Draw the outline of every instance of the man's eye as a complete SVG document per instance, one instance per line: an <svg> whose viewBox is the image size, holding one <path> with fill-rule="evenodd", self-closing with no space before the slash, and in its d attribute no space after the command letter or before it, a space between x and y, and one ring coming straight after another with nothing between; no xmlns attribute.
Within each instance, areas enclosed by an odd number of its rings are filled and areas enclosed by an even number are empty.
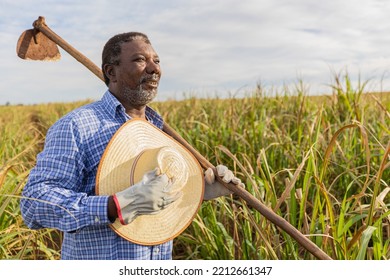
<svg viewBox="0 0 390 280"><path fill-rule="evenodd" d="M160 64L160 60L154 60L155 65L156 64Z"/></svg>

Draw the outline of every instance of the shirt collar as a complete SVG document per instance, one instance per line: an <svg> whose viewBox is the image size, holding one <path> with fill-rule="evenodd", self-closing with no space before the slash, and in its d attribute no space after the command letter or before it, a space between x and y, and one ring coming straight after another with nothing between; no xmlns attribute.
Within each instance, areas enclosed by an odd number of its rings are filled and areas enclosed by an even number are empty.
<svg viewBox="0 0 390 280"><path fill-rule="evenodd" d="M103 106L113 118L115 118L117 110L119 109L125 115L127 119L131 119L132 118L125 113L125 108L109 90L107 90L103 96L101 100L103 104ZM145 113L148 121L161 129L162 129L163 125L163 120L161 116L154 110L150 107L146 105Z"/></svg>
<svg viewBox="0 0 390 280"><path fill-rule="evenodd" d="M107 90L103 96L101 100L103 104L104 109L108 111L108 113L113 117L111 118L115 118L116 112L118 108L118 107L122 107L124 109L123 105L115 98L109 90Z"/></svg>

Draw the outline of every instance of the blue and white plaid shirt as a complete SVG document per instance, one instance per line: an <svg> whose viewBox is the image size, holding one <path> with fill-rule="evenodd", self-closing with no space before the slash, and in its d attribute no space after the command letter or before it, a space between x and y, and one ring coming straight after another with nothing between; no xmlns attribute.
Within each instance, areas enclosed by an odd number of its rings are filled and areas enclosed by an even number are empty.
<svg viewBox="0 0 390 280"><path fill-rule="evenodd" d="M172 241L156 246L145 246L134 244L120 237L109 226L110 222L107 215L108 196L95 196L95 184L97 169L102 155L109 141L120 126L130 119L121 103L107 90L101 100L81 107L69 113L54 124L49 130L46 137L45 148L37 157L37 163L30 173L28 181L23 191L23 197L20 204L23 217L27 226L34 229L45 228L55 228L64 232L64 236L61 254L61 259L172 259ZM162 130L163 122L161 117L148 106L145 113L149 121Z"/></svg>

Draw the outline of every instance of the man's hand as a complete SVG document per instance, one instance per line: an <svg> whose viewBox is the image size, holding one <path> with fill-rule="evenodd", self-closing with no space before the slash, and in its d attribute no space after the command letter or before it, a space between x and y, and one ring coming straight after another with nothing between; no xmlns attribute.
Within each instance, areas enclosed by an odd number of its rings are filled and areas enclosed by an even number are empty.
<svg viewBox="0 0 390 280"><path fill-rule="evenodd" d="M181 192L171 192L172 184L172 180L165 174L160 174L160 171L157 167L156 169L145 173L141 181L134 185L124 190L113 195L113 200L115 203L117 212L117 216L122 224L125 225L131 223L134 219L140 215L151 215L156 214L167 207L181 196ZM115 217L115 214L112 214L112 205L111 207L111 217ZM110 199L109 201L109 218L110 216Z"/></svg>
<svg viewBox="0 0 390 280"><path fill-rule="evenodd" d="M232 194L232 192L216 180L215 181L215 176L213 170L209 167L204 173L205 183L205 187L204 200L210 200L218 197L227 195ZM224 182L229 183L233 183L241 187L245 187L245 186L240 179L234 176L233 172L229 170L226 166L222 165L217 165L216 168L218 176L220 176Z"/></svg>

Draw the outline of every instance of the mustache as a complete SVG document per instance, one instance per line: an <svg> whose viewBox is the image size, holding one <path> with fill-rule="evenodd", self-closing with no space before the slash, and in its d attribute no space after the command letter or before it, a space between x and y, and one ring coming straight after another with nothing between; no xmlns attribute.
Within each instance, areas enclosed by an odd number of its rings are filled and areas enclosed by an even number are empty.
<svg viewBox="0 0 390 280"><path fill-rule="evenodd" d="M153 81L158 82L159 80L159 75L155 73L153 74L146 74L141 77L140 82L141 83L148 81Z"/></svg>

